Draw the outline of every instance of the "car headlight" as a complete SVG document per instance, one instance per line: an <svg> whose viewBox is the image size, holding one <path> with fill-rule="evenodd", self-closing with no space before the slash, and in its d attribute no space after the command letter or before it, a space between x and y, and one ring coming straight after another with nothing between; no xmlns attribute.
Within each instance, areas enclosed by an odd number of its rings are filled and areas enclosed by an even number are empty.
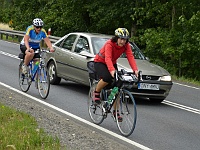
<svg viewBox="0 0 200 150"><path fill-rule="evenodd" d="M160 81L171 81L171 76L162 76L161 78L160 76Z"/></svg>

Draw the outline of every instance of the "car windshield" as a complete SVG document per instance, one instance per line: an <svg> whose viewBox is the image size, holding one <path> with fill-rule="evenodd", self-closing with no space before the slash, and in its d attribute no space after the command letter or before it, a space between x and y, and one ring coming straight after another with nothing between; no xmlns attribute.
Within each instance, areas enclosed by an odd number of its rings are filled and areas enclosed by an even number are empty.
<svg viewBox="0 0 200 150"><path fill-rule="evenodd" d="M135 59L138 59L145 60L145 56L144 55L138 47L137 47L135 43L131 42L130 41L131 48L134 55ZM126 58L126 54L124 53L119 57L122 58Z"/></svg>
<svg viewBox="0 0 200 150"><path fill-rule="evenodd" d="M97 54L99 51L103 46L109 38L95 37L91 37L92 46L94 50L94 54ZM144 60L145 58L144 54L143 54L139 48L137 47L135 43L131 42L130 41L131 48L133 52L135 59L139 59ZM124 53L119 57L122 58L126 58L126 54Z"/></svg>
<svg viewBox="0 0 200 150"><path fill-rule="evenodd" d="M99 51L103 46L106 42L108 39L109 41L109 38L105 38L95 37L91 37L92 46L94 50L94 54L97 54Z"/></svg>

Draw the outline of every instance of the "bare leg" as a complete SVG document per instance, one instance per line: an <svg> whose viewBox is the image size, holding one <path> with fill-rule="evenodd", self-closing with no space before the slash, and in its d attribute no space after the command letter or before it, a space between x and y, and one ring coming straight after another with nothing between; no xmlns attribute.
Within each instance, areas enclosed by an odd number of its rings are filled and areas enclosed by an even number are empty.
<svg viewBox="0 0 200 150"><path fill-rule="evenodd" d="M33 59L34 55L34 50L32 50L29 52L26 51L25 53L26 53L24 60L24 64L27 66L32 59Z"/></svg>
<svg viewBox="0 0 200 150"><path fill-rule="evenodd" d="M119 106L119 101L120 97L119 94L113 105L113 110L118 110ZM118 105L116 105L117 102Z"/></svg>
<svg viewBox="0 0 200 150"><path fill-rule="evenodd" d="M96 92L101 92L102 89L107 85L108 85L108 83L103 81L102 78L98 83L96 87Z"/></svg>
<svg viewBox="0 0 200 150"><path fill-rule="evenodd" d="M114 118L117 112L117 117L116 120L117 118L119 122L122 122L123 119L120 114L119 107L120 104L119 103L120 98L119 94L116 100L113 105L113 112ZM118 102L117 104L115 103Z"/></svg>

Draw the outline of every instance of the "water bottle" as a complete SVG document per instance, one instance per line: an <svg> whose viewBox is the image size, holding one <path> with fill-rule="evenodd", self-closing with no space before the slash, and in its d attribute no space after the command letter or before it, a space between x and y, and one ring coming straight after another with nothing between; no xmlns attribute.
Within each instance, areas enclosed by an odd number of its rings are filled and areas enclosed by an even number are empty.
<svg viewBox="0 0 200 150"><path fill-rule="evenodd" d="M39 61L37 61L34 66L33 71L33 73L34 75L38 67L39 63Z"/></svg>
<svg viewBox="0 0 200 150"><path fill-rule="evenodd" d="M114 87L111 92L109 96L108 97L108 104L111 104L112 103L114 98L118 91L118 87Z"/></svg>

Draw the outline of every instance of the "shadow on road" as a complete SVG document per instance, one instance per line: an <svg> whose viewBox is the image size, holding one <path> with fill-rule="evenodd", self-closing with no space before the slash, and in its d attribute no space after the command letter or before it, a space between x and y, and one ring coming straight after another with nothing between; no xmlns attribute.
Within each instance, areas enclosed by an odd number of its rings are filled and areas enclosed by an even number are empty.
<svg viewBox="0 0 200 150"><path fill-rule="evenodd" d="M89 86L87 86L77 83L70 81L62 80L60 84L58 85L50 85L53 86L59 86L61 88L65 88L71 91L72 91L84 94L88 94L89 90Z"/></svg>
<svg viewBox="0 0 200 150"><path fill-rule="evenodd" d="M60 84L58 85L51 85L54 86L59 86L61 88L67 89L74 92L78 93L85 94L87 95L89 91L89 86L87 86L74 82L70 81L62 80ZM166 106L165 104L161 103L155 103L151 101L147 98L137 98L139 97L135 98L136 105L156 106Z"/></svg>

